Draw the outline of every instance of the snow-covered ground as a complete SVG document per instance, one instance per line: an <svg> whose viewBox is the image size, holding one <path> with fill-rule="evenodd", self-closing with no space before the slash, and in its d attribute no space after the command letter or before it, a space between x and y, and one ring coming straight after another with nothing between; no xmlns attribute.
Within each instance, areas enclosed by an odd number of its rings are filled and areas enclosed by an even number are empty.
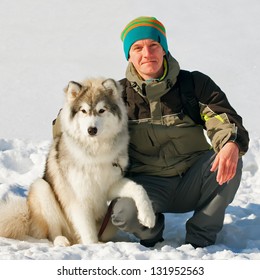
<svg viewBox="0 0 260 280"><path fill-rule="evenodd" d="M154 259L171 259L178 260L195 259L211 260L216 259L220 260L231 259L256 259L260 260L260 171L258 167L260 163L260 139L252 139L250 150L244 158L244 168L242 182L235 199L232 204L228 207L225 219L225 225L222 231L219 235L216 245L207 248L194 250L191 245L183 245L185 233L185 222L192 213L180 214L166 214L165 242L158 244L153 250L142 247L132 236L123 233L119 233L115 241L103 244L87 245L76 245L66 248L54 247L51 243L46 240L40 240L19 241L8 239L0 238L0 259L53 259L57 260L72 259L84 259L93 260L100 259L104 260L141 259L145 260ZM45 141L35 142L15 139L11 140L0 139L0 198L4 198L7 195L18 195L25 196L29 185L33 180L42 174L44 166L45 157L47 153L50 141Z"/></svg>
<svg viewBox="0 0 260 280"><path fill-rule="evenodd" d="M226 93L231 103L243 117L245 127L249 130L251 138L250 149L244 158L244 166L242 182L234 201L227 209L224 227L218 238L216 245L201 249L194 249L189 245L183 245L185 230L185 222L192 213L173 215L166 215L165 241L152 249L143 248L132 236L121 233L117 236L116 242L86 246L78 245L66 248L53 247L47 240L18 241L0 238L0 260L24 259L47 260L196 260L260 260L260 127L257 122L260 102L258 80L260 73L260 16L260 2L256 0L245 1L241 0L194 0L190 1L170 0L161 1L145 0L122 1L49 0L0 0L0 170L0 198L4 198L7 194L25 196L31 182L42 174L45 159L51 139L51 124L63 102L63 89L70 80L80 80L86 77L103 76L119 79L123 77L127 63L124 58L120 36L121 29L132 19L141 15L155 16L166 25L169 48L183 69L198 70L208 74Z"/></svg>

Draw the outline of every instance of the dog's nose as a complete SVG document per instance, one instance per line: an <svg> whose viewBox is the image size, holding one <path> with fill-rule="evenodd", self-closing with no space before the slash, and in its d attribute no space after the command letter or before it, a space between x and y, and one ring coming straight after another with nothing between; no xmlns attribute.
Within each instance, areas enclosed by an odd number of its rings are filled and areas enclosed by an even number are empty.
<svg viewBox="0 0 260 280"><path fill-rule="evenodd" d="M88 130L89 135L93 136L97 134L97 128L95 127L89 127Z"/></svg>

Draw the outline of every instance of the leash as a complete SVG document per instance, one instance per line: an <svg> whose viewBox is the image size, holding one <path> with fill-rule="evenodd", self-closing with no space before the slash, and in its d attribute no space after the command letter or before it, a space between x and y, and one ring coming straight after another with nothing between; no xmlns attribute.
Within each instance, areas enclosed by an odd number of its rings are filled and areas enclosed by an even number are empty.
<svg viewBox="0 0 260 280"><path fill-rule="evenodd" d="M98 234L98 240L100 240L102 235L106 228L111 216L113 208L117 200L118 199L115 199L111 201L108 207L107 211L100 228ZM115 163L112 163L113 167L121 168L120 169L123 177L124 172L121 166L117 162L113 162Z"/></svg>
<svg viewBox="0 0 260 280"><path fill-rule="evenodd" d="M118 199L115 199L111 201L108 207L107 211L100 228L98 234L98 239L100 240L102 235L106 228L111 216L113 208L117 200Z"/></svg>

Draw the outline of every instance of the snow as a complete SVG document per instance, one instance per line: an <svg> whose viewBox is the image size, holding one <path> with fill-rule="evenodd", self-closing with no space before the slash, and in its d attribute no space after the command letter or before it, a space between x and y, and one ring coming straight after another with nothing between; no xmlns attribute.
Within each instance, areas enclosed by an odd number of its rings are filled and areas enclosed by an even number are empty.
<svg viewBox="0 0 260 280"><path fill-rule="evenodd" d="M160 1L134 0L130 1L114 0L109 1L59 0L34 1L26 0L1 0L0 5L0 98L0 198L4 198L7 194L25 196L32 181L42 175L46 156L51 140L51 122L56 116L63 102L63 89L71 79L79 81L86 77L103 76L119 79L123 77L127 63L124 58L120 36L121 29L132 19L141 15L150 15L155 16L164 23L167 29L169 49L183 69L198 70L208 74L226 93L231 103L244 120L244 125L249 131L251 139L249 152L244 156L244 165L241 185L233 202L227 209L224 226L214 246L194 249L189 245L183 245L185 233L185 223L192 213L166 215L165 241L151 249L141 246L133 236L120 232L115 241L102 244L86 245L75 245L67 248L55 247L47 240L30 240L22 241L0 238L0 260L170 260L260 260L260 128L257 124L259 100L258 78L260 74L260 43L259 22L260 2L256 0L247 1L239 0L220 1L196 0L191 1L165 0L163 7Z"/></svg>
<svg viewBox="0 0 260 280"><path fill-rule="evenodd" d="M75 245L67 248L55 247L47 240L39 240L31 239L24 241L20 241L3 238L0 238L0 259L38 259L45 260L49 259L60 260L83 259L94 260L98 259L107 260L125 260L129 259L136 260L152 260L159 259L192 260L198 259L209 260L238 259L242 260L249 259L260 259L260 172L258 169L260 162L260 140L256 138L251 141L250 149L244 158L244 166L242 182L235 199L232 204L228 207L225 218L225 224L223 229L219 235L216 245L201 249L194 250L190 245L183 245L185 233L185 221L189 218L192 213L178 214L166 214L165 242L156 245L152 250L141 246L133 236L123 233L118 234L114 242L110 242L102 244L96 244L87 246L83 245ZM45 158L49 148L50 141L41 141L17 140L19 139L8 140L0 139L0 198L4 198L8 194L26 196L27 191L29 186L32 181L43 173Z"/></svg>

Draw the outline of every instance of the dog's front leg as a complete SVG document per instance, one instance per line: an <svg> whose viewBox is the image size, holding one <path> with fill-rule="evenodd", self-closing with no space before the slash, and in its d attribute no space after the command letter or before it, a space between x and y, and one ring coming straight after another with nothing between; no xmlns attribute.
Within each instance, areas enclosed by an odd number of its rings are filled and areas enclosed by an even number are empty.
<svg viewBox="0 0 260 280"><path fill-rule="evenodd" d="M112 200L119 197L125 197L132 198L135 202L138 212L138 220L139 220L141 224L150 228L154 227L155 223L155 215L153 209L152 204L145 190L142 186L137 184L133 181L129 179L125 178L122 178L111 187L109 194L109 198Z"/></svg>
<svg viewBox="0 0 260 280"><path fill-rule="evenodd" d="M80 238L80 243L85 245L88 244L97 243L98 241L96 223L94 216L92 212L92 209L88 209L87 206L86 206L79 203L71 206L70 214L70 218L75 230Z"/></svg>

